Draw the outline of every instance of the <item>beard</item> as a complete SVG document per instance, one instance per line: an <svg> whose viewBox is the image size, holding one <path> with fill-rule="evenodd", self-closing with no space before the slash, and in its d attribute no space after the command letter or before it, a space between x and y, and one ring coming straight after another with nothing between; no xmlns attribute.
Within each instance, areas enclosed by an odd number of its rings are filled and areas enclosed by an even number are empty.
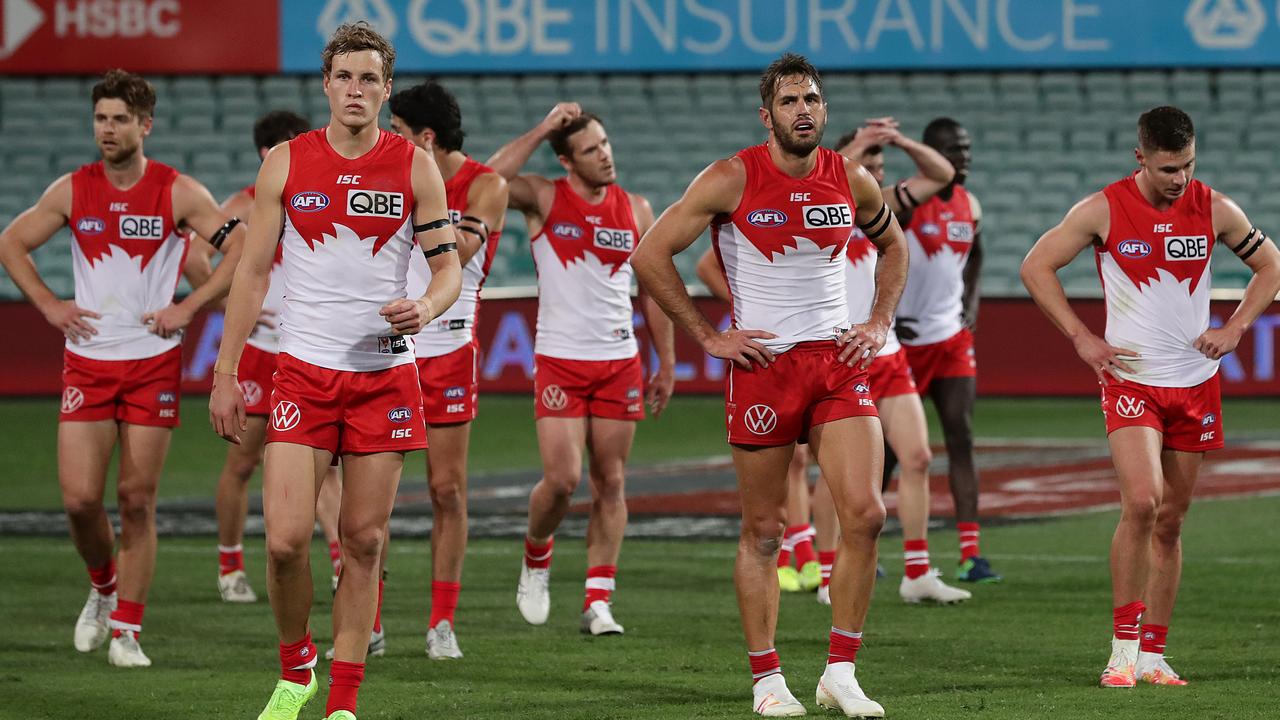
<svg viewBox="0 0 1280 720"><path fill-rule="evenodd" d="M789 154L798 157L806 157L820 146L825 127L819 125L815 122L815 130L812 136L808 138L798 137L791 128L782 126L774 121L774 134L780 149Z"/></svg>
<svg viewBox="0 0 1280 720"><path fill-rule="evenodd" d="M134 158L138 154L140 147L137 145L125 147L117 142L115 149L111 151L100 149L103 160L107 163L113 165L121 165L126 163Z"/></svg>

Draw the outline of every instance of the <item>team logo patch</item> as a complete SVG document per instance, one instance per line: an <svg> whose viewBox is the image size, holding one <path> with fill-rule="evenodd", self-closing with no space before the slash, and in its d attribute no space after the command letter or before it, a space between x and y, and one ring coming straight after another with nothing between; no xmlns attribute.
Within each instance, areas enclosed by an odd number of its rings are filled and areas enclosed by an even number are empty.
<svg viewBox="0 0 1280 720"><path fill-rule="evenodd" d="M299 424L301 417L300 410L296 404L290 401L279 401L273 409L271 417L273 430L284 432L293 429Z"/></svg>
<svg viewBox="0 0 1280 720"><path fill-rule="evenodd" d="M583 229L575 224L567 222L557 222L551 227L551 232L556 235L568 239L580 239L583 235Z"/></svg>
<svg viewBox="0 0 1280 720"><path fill-rule="evenodd" d="M606 228L596 228L594 232L594 245L600 249L630 252L634 249L634 233L630 230Z"/></svg>
<svg viewBox="0 0 1280 720"><path fill-rule="evenodd" d="M947 239L953 242L972 243L974 238L974 227L970 222L947 222Z"/></svg>
<svg viewBox="0 0 1280 720"><path fill-rule="evenodd" d="M400 354L408 351L409 347L405 336L395 335L397 336L381 336L377 338L379 354Z"/></svg>
<svg viewBox="0 0 1280 720"><path fill-rule="evenodd" d="M1145 411L1145 401L1136 399L1122 394L1116 401L1116 410L1121 417L1128 418L1137 418L1143 415Z"/></svg>
<svg viewBox="0 0 1280 720"><path fill-rule="evenodd" d="M305 191L294 194L290 201L290 206L295 210L302 212L316 212L322 210L328 206L330 202L328 196L323 193L312 191Z"/></svg>
<svg viewBox="0 0 1280 720"><path fill-rule="evenodd" d="M1203 427L1207 427L1213 425L1217 419L1215 414L1211 413L1204 416L1201 422Z"/></svg>
<svg viewBox="0 0 1280 720"><path fill-rule="evenodd" d="M403 216L404 206L404 198L403 193L373 191L357 189L349 189L347 193L347 204L346 213L350 216L398 219Z"/></svg>
<svg viewBox="0 0 1280 720"><path fill-rule="evenodd" d="M164 220L159 216L121 215L119 219L119 236L123 239L160 240L164 237Z"/></svg>
<svg viewBox="0 0 1280 720"><path fill-rule="evenodd" d="M863 394L867 394L870 392L870 388L867 384L863 383L857 383L853 388L856 393Z"/></svg>
<svg viewBox="0 0 1280 720"><path fill-rule="evenodd" d="M1208 259L1210 246L1207 236L1165 236L1165 259L1171 261L1194 261Z"/></svg>
<svg viewBox="0 0 1280 720"><path fill-rule="evenodd" d="M86 235L97 235L102 233L105 229L105 223L102 219L95 217L83 217L76 223L76 228L79 233Z"/></svg>
<svg viewBox="0 0 1280 720"><path fill-rule="evenodd" d="M412 418L412 412L410 408L402 406L391 409L387 414L388 419L392 422L399 423L409 422Z"/></svg>
<svg viewBox="0 0 1280 720"><path fill-rule="evenodd" d="M1118 244L1117 251L1122 256L1133 259L1143 258L1149 255L1151 251L1151 246L1146 242L1139 239L1126 239Z"/></svg>
<svg viewBox="0 0 1280 720"><path fill-rule="evenodd" d="M262 401L264 393L260 384L253 380L243 380L238 383L244 398L245 406L253 406L258 404Z"/></svg>
<svg viewBox="0 0 1280 720"><path fill-rule="evenodd" d="M443 396L448 399L454 399L463 398L466 393L466 388L463 386L452 386L445 389L443 393Z"/></svg>
<svg viewBox="0 0 1280 720"><path fill-rule="evenodd" d="M177 393L173 391L162 391L158 393L157 399L160 404L173 404L177 402Z"/></svg>
<svg viewBox="0 0 1280 720"><path fill-rule="evenodd" d="M557 385L553 384L545 387L542 392L540 398L543 406L549 410L556 411L563 410L567 405L567 397L563 390Z"/></svg>
<svg viewBox="0 0 1280 720"><path fill-rule="evenodd" d="M848 204L841 203L839 204L817 205L809 205L803 206L804 228L809 229L821 229L826 228L853 227L853 214Z"/></svg>
<svg viewBox="0 0 1280 720"><path fill-rule="evenodd" d="M625 397L629 400L637 399L641 396L641 392L639 388L629 388L626 393Z"/></svg>
<svg viewBox="0 0 1280 720"><path fill-rule="evenodd" d="M920 233L927 235L939 235L941 232L941 227L935 223L923 223L920 228Z"/></svg>
<svg viewBox="0 0 1280 720"><path fill-rule="evenodd" d="M744 414L743 419L748 430L757 435L766 435L774 430L777 424L777 414L769 405L757 404L748 408Z"/></svg>
<svg viewBox="0 0 1280 720"><path fill-rule="evenodd" d="M788 221L788 216L783 212L779 210L769 209L757 209L748 214L747 218L747 222L754 226L768 228L781 226Z"/></svg>
<svg viewBox="0 0 1280 720"><path fill-rule="evenodd" d="M65 414L74 412L82 406L84 401L84 396L81 390L73 386L69 386L63 391L61 402L61 412Z"/></svg>

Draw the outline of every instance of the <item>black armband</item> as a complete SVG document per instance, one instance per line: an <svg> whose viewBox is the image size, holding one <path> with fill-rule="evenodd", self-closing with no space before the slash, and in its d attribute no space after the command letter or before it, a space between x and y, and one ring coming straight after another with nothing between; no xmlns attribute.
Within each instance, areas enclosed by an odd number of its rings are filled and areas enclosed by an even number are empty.
<svg viewBox="0 0 1280 720"><path fill-rule="evenodd" d="M431 249L423 249L423 253L425 258L429 259L435 256L450 252L456 251L456 243L448 242L450 243L442 243Z"/></svg>
<svg viewBox="0 0 1280 720"><path fill-rule="evenodd" d="M1266 235L1260 231L1254 226L1240 243L1231 250L1243 260L1246 260L1260 248L1264 242L1268 239Z"/></svg>
<svg viewBox="0 0 1280 720"><path fill-rule="evenodd" d="M443 218L438 220L433 221L423 224L413 226L413 232L416 233L424 232L449 226L452 222L447 218Z"/></svg>
<svg viewBox="0 0 1280 720"><path fill-rule="evenodd" d="M456 229L461 232L471 233L481 239L482 243L486 239L487 235L474 227L467 225L459 225Z"/></svg>
<svg viewBox="0 0 1280 720"><path fill-rule="evenodd" d="M222 225L209 239L209 243L216 249L220 249L222 245L233 229L242 222L238 217L233 217Z"/></svg>
<svg viewBox="0 0 1280 720"><path fill-rule="evenodd" d="M911 194L905 180L895 185L894 192L900 206L904 209L913 209L919 205L919 201Z"/></svg>
<svg viewBox="0 0 1280 720"><path fill-rule="evenodd" d="M461 220L479 225L483 230L483 237L487 238L491 231L488 225L483 220L478 217L470 215L465 215L460 218Z"/></svg>
<svg viewBox="0 0 1280 720"><path fill-rule="evenodd" d="M869 240L873 240L879 237L887 230L891 223L893 218L893 214L886 204L882 204L882 206L877 214L868 222L864 224L860 223L858 226L864 233Z"/></svg>

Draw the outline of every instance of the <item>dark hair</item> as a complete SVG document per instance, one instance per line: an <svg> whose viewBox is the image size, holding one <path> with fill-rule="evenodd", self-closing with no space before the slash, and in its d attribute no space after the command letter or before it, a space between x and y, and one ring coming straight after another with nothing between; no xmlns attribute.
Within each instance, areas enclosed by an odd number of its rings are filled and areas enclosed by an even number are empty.
<svg viewBox="0 0 1280 720"><path fill-rule="evenodd" d="M458 151L462 149L465 133L461 126L461 113L455 96L435 80L430 80L394 94L389 101L391 113L407 123L415 134L429 127L435 134L435 144L447 151Z"/></svg>
<svg viewBox="0 0 1280 720"><path fill-rule="evenodd" d="M123 100L130 112L140 118L144 118L153 116L156 100L156 94L153 86L142 76L128 72L122 69L111 69L103 77L92 89L92 101L94 105L101 99L107 98Z"/></svg>
<svg viewBox="0 0 1280 720"><path fill-rule="evenodd" d="M548 138L549 145L557 155L572 158L572 148L570 142L571 136L584 129L592 122L598 122L603 128L603 121L593 113L584 112L561 128L552 132Z"/></svg>
<svg viewBox="0 0 1280 720"><path fill-rule="evenodd" d="M311 126L308 120L300 115L291 111L277 110L266 113L256 121L253 130L254 147L258 149L268 149L310 130Z"/></svg>
<svg viewBox="0 0 1280 720"><path fill-rule="evenodd" d="M1140 117L1138 123L1138 139L1141 148L1146 151L1162 151L1177 152L1183 150L1193 142L1195 137L1194 128L1191 118L1184 111L1172 106L1159 106L1144 112Z"/></svg>
<svg viewBox="0 0 1280 720"><path fill-rule="evenodd" d="M947 133L954 133L964 128L959 122L952 118L948 117L939 117L931 121L924 130L922 137L923 143L935 149L939 149L942 145L943 141L943 136Z"/></svg>
<svg viewBox="0 0 1280 720"><path fill-rule="evenodd" d="M759 90L763 107L767 109L771 109L779 81L783 78L792 75L801 75L813 80L821 93L822 87L822 80L816 68L803 56L789 52L784 54L767 67L760 79Z"/></svg>
<svg viewBox="0 0 1280 720"><path fill-rule="evenodd" d="M851 131L841 136L836 142L833 149L839 151L854 141L861 128L856 128ZM878 144L866 146L863 152L867 155L877 155L883 153L883 146Z"/></svg>
<svg viewBox="0 0 1280 720"><path fill-rule="evenodd" d="M327 77L331 72L333 56L367 50L377 51L382 57L383 83L392 79L395 57L395 52L390 42L372 28L368 22L362 20L354 23L346 23L338 27L330 38L322 53L322 73Z"/></svg>

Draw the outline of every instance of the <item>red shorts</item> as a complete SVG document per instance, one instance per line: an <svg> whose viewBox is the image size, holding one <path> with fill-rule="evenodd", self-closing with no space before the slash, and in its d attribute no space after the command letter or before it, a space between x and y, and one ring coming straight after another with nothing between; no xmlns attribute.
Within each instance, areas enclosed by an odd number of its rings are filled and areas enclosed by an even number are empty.
<svg viewBox="0 0 1280 720"><path fill-rule="evenodd" d="M379 371L359 372L328 369L304 362L282 352L278 360L266 441L294 443L341 454L396 451L405 452L426 448L427 444L416 365L410 363Z"/></svg>
<svg viewBox="0 0 1280 720"><path fill-rule="evenodd" d="M1128 381L1106 383L1102 390L1102 406L1108 434L1122 427L1142 426L1154 428L1162 433L1164 447L1171 450L1189 452L1201 452L1223 448L1220 382L1217 374L1197 386L1181 388L1151 386Z"/></svg>
<svg viewBox="0 0 1280 720"><path fill-rule="evenodd" d="M912 346L907 345L903 346L918 391L922 394L927 392L933 378L976 377L976 366L973 337L969 329L962 329L958 333L943 341L926 345Z"/></svg>
<svg viewBox="0 0 1280 720"><path fill-rule="evenodd" d="M803 342L776 356L775 362L767 368L754 367L749 372L731 364L726 384L726 419L729 443L738 445L769 446L808 441L808 432L813 426L850 417L877 416L866 371L856 367L851 368L837 360L839 349L833 341Z"/></svg>
<svg viewBox="0 0 1280 720"><path fill-rule="evenodd" d="M644 418L643 396L644 384L643 370L639 355L627 359L599 361L574 360L535 355L535 417L595 417L620 420L640 420Z"/></svg>
<svg viewBox="0 0 1280 720"><path fill-rule="evenodd" d="M247 415L266 416L271 413L271 397L274 386L273 378L277 363L277 355L246 344L243 351L238 369L238 382L243 395Z"/></svg>
<svg viewBox="0 0 1280 720"><path fill-rule="evenodd" d="M425 420L428 425L454 424L472 421L477 417L478 377L478 347L476 343L470 343L456 350L441 356L416 359Z"/></svg>
<svg viewBox="0 0 1280 720"><path fill-rule="evenodd" d="M181 348L174 348L159 355L139 360L97 360L84 357L68 350L64 351L63 384L60 421L90 421L113 420L142 426L173 427L179 425L179 407L182 368Z"/></svg>
<svg viewBox="0 0 1280 720"><path fill-rule="evenodd" d="M901 349L889 355L876 357L868 370L872 401L877 402L884 398L918 393L905 352Z"/></svg>

